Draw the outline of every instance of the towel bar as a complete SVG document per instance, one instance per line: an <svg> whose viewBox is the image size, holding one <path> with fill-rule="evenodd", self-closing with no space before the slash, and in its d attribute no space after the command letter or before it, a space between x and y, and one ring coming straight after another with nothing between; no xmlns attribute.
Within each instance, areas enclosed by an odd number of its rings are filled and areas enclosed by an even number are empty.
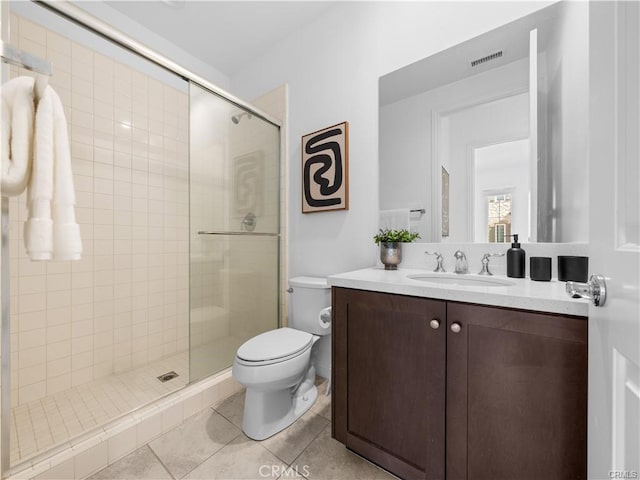
<svg viewBox="0 0 640 480"><path fill-rule="evenodd" d="M37 73L48 76L52 76L52 66L50 62L42 59L31 54L22 51L12 45L0 41L0 55L3 61L12 65L18 66Z"/></svg>
<svg viewBox="0 0 640 480"><path fill-rule="evenodd" d="M281 235L277 233L257 232L249 232L219 231L198 231L197 234L200 235L231 235L254 236L270 236L277 237Z"/></svg>

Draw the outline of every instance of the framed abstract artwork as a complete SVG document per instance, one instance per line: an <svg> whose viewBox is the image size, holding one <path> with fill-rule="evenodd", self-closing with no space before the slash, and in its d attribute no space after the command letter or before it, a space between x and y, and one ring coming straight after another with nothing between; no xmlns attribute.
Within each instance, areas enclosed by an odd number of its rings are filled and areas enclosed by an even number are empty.
<svg viewBox="0 0 640 480"><path fill-rule="evenodd" d="M310 213L335 210L348 210L348 121L302 136L302 213Z"/></svg>

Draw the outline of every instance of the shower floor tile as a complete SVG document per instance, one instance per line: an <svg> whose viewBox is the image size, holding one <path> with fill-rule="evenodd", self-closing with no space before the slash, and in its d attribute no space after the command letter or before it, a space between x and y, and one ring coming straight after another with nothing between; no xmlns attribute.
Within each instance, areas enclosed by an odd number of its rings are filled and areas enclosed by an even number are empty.
<svg viewBox="0 0 640 480"><path fill-rule="evenodd" d="M51 447L90 430L185 386L189 380L189 357L187 351L149 364L139 368L109 376L12 408L11 423L11 464L14 465ZM179 376L162 384L157 376L170 371L177 372Z"/></svg>

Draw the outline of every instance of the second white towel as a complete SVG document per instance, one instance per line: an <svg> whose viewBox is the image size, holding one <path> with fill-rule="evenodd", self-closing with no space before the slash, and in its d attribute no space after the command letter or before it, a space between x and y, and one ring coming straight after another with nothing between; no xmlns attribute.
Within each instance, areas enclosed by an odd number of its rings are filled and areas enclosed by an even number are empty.
<svg viewBox="0 0 640 480"><path fill-rule="evenodd" d="M77 260L81 258L82 244L79 227L75 218L75 198L67 124L62 104L57 94L51 87L47 87L43 96L38 103L36 111L34 157L32 173L28 188L27 203L29 214L25 227L25 244L29 257L33 260Z"/></svg>

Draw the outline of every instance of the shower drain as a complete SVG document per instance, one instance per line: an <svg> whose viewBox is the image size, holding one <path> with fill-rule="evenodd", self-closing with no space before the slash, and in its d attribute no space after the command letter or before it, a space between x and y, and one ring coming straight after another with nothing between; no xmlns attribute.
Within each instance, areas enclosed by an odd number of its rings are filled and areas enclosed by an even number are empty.
<svg viewBox="0 0 640 480"><path fill-rule="evenodd" d="M157 377L158 380L163 383L173 379L174 378L178 377L178 375L175 371L171 371L167 373L165 373Z"/></svg>

